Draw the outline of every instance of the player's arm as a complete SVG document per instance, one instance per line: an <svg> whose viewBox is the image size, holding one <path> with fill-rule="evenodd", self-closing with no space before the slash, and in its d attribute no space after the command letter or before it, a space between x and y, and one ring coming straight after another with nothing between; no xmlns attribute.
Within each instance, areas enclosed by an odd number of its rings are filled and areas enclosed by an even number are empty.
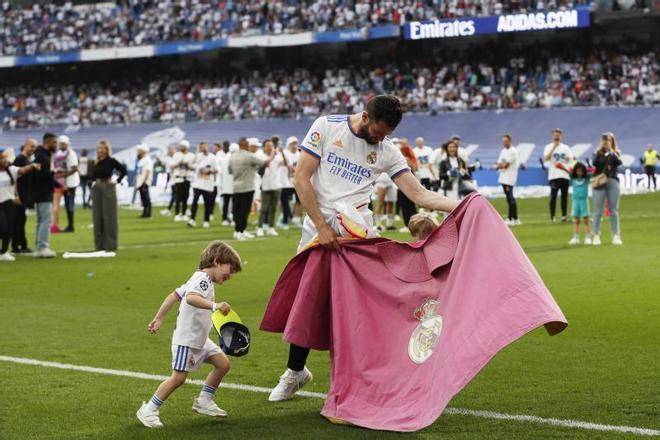
<svg viewBox="0 0 660 440"><path fill-rule="evenodd" d="M153 320L148 324L148 331L151 333L156 333L159 329L162 323L162 321L171 309L180 299L175 290L165 298Z"/></svg>
<svg viewBox="0 0 660 440"><path fill-rule="evenodd" d="M552 155L559 144L554 143L552 146L544 156L544 161L550 161L550 160L552 157Z"/></svg>
<svg viewBox="0 0 660 440"><path fill-rule="evenodd" d="M338 250L339 246L336 233L323 217L318 206L318 202L311 182L311 178L317 170L320 164L320 159L304 151L300 153L300 158L296 167L295 176L295 188L300 200L308 215L314 224L318 232L318 238L319 242L322 246L331 247Z"/></svg>
<svg viewBox="0 0 660 440"><path fill-rule="evenodd" d="M398 188L412 201L418 206L423 208L448 212L452 211L459 203L455 202L437 193L430 191L423 187L416 177L409 171L400 174L393 179Z"/></svg>
<svg viewBox="0 0 660 440"><path fill-rule="evenodd" d="M229 304L225 302L215 303L206 299L200 294L193 292L188 292L185 297L185 301L190 305L194 307L215 311L216 310L220 310L225 316L231 309Z"/></svg>

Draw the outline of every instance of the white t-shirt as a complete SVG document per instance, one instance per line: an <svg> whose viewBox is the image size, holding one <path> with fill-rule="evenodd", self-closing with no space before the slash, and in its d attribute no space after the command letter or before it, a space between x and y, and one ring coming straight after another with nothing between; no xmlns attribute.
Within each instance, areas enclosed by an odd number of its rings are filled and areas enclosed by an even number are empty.
<svg viewBox="0 0 660 440"><path fill-rule="evenodd" d="M153 175L153 167L154 169L153 161L147 154L143 158L139 159L137 166L137 174L136 183L135 185L137 189L144 185L145 181L148 186L151 186Z"/></svg>
<svg viewBox="0 0 660 440"><path fill-rule="evenodd" d="M192 183L192 187L206 191L212 192L215 184L215 175L211 174L202 174L203 171L209 172L217 169L216 158L214 154L206 154L208 155L199 154L197 157L195 175Z"/></svg>
<svg viewBox="0 0 660 440"><path fill-rule="evenodd" d="M222 157L220 158L220 162L221 186L221 194L233 194L233 176L229 172L229 161L231 157L231 153L227 153Z"/></svg>
<svg viewBox="0 0 660 440"><path fill-rule="evenodd" d="M280 190L282 187L282 169L286 169L282 155L278 151L272 160L266 168L261 182L261 187L262 191L269 191Z"/></svg>
<svg viewBox="0 0 660 440"><path fill-rule="evenodd" d="M393 178L409 170L405 159L398 148L387 137L376 145L371 145L354 134L349 124L349 115L322 116L315 120L300 146L304 152L320 159L319 167L311 180L320 208L334 212L334 204L340 201L357 207L369 202L373 189L373 183L383 171Z"/></svg>
<svg viewBox="0 0 660 440"><path fill-rule="evenodd" d="M565 179L570 179L570 174L564 170L558 168L555 166L559 163L568 168L571 164L573 160L573 155L572 151L568 145L560 143L553 153L549 161L547 161L548 167L548 179L551 180L560 178ZM553 142L544 147L544 157L550 152L554 144Z"/></svg>
<svg viewBox="0 0 660 440"><path fill-rule="evenodd" d="M66 158L66 169L67 171L79 165L78 157L76 153L73 149L69 148L69 153ZM74 188L80 185L80 175L78 170L72 174L66 177L66 184L67 188Z"/></svg>
<svg viewBox="0 0 660 440"><path fill-rule="evenodd" d="M283 152L287 160L287 166L283 166L280 170L281 174L281 184L282 188L295 188L295 179L294 174L289 172L289 167L293 167L295 169L300 154L297 150L294 154L286 148Z"/></svg>
<svg viewBox="0 0 660 440"><path fill-rule="evenodd" d="M89 167L89 158L86 156L84 156L79 158L79 174L82 176L87 176Z"/></svg>
<svg viewBox="0 0 660 440"><path fill-rule="evenodd" d="M510 165L505 169L500 169L499 173L498 183L506 185L515 186L517 179L519 164L519 158L517 149L512 146L508 148L502 148L497 163L505 162Z"/></svg>
<svg viewBox="0 0 660 440"><path fill-rule="evenodd" d="M175 290L176 295L180 298L181 302L173 335L172 344L181 345L196 349L201 349L208 337L212 324L211 316L213 311L195 307L189 304L186 300L186 296L191 293L195 293L212 302L215 302L214 284L208 275L204 272L200 271L196 271L187 282Z"/></svg>
<svg viewBox="0 0 660 440"><path fill-rule="evenodd" d="M427 146L420 147L414 147L413 150L418 161L419 165L417 175L419 179L432 179L433 175L429 167L430 164L432 166L433 153L433 149Z"/></svg>
<svg viewBox="0 0 660 440"><path fill-rule="evenodd" d="M215 155L216 170L217 168L218 173L215 174L215 184L218 189L218 193L221 193L222 183L222 175L221 171L222 163L222 159L225 155L226 153L224 151L220 150Z"/></svg>
<svg viewBox="0 0 660 440"><path fill-rule="evenodd" d="M13 200L15 198L16 182L18 178L18 167L11 165L5 171L0 170L0 203L3 203L9 200ZM12 178L10 178L9 173L11 174Z"/></svg>
<svg viewBox="0 0 660 440"><path fill-rule="evenodd" d="M178 150L172 157L171 164L174 181L176 183L181 183L186 180L191 181L194 176L195 170L195 155L189 152L184 154Z"/></svg>

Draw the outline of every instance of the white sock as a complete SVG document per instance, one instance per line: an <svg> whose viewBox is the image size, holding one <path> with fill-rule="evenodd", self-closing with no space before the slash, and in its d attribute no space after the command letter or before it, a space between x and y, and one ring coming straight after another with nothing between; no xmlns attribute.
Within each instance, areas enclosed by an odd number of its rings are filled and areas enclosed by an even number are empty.
<svg viewBox="0 0 660 440"><path fill-rule="evenodd" d="M165 402L160 399L154 394L150 400L147 404L147 409L151 411L158 411L160 407L160 406Z"/></svg>
<svg viewBox="0 0 660 440"><path fill-rule="evenodd" d="M213 400L216 392L216 388L212 388L214 387L204 384L202 389L200 392L199 397L200 399Z"/></svg>
<svg viewBox="0 0 660 440"><path fill-rule="evenodd" d="M391 227L393 224L393 216L392 214L388 214L386 218L386 225L387 227Z"/></svg>

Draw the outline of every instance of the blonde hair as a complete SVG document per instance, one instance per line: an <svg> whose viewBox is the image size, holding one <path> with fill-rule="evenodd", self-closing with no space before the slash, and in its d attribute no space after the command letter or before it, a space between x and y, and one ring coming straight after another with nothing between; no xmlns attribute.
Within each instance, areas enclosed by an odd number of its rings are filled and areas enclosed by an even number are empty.
<svg viewBox="0 0 660 440"><path fill-rule="evenodd" d="M107 157L111 157L112 155L112 148L110 143L108 140L102 139L103 140L99 140L96 146L96 156L95 160L98 162L99 158L98 157L98 148L100 147L105 148L107 153Z"/></svg>
<svg viewBox="0 0 660 440"><path fill-rule="evenodd" d="M427 213L419 213L412 216L409 221L408 228L411 234L415 240L421 240L429 236L435 229L439 224L435 218L431 214Z"/></svg>
<svg viewBox="0 0 660 440"><path fill-rule="evenodd" d="M235 249L226 243L220 240L215 240L208 244L200 256L199 269L203 269L222 264L229 264L233 274L242 271L242 265L240 256Z"/></svg>

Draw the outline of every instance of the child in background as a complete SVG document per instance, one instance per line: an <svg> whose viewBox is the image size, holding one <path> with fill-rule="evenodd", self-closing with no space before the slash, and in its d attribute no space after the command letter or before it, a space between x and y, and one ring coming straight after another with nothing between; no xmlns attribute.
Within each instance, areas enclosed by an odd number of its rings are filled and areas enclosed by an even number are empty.
<svg viewBox="0 0 660 440"><path fill-rule="evenodd" d="M580 243L579 234L579 230L580 220L582 220L585 226L585 234L584 245L592 245L590 221L589 220L589 204L588 195L590 180L590 175L585 164L577 161L571 171L572 201L572 214L574 225L574 234L572 238L569 242L569 245L576 245Z"/></svg>
<svg viewBox="0 0 660 440"><path fill-rule="evenodd" d="M439 225L438 222L432 214L428 213L419 213L411 216L408 226L409 230L415 241L419 241L424 239L430 235Z"/></svg>
<svg viewBox="0 0 660 440"><path fill-rule="evenodd" d="M195 399L192 410L201 414L218 417L226 417L227 413L216 405L213 399L217 388L230 367L229 360L220 348L208 337L212 324L211 314L218 309L225 315L232 309L226 302L216 303L213 283L222 284L242 269L240 257L232 247L221 241L213 241L203 251L200 258L199 268L186 283L167 296L160 307L155 317L148 325L149 332L156 333L160 328L162 321L174 304L180 302L179 311L172 339L172 374L168 379L161 383L148 403L144 402L136 414L141 423L149 428L163 427L159 417L159 408L172 393L185 382L189 372L198 370L203 362L212 364L214 368L208 375L199 396Z"/></svg>

